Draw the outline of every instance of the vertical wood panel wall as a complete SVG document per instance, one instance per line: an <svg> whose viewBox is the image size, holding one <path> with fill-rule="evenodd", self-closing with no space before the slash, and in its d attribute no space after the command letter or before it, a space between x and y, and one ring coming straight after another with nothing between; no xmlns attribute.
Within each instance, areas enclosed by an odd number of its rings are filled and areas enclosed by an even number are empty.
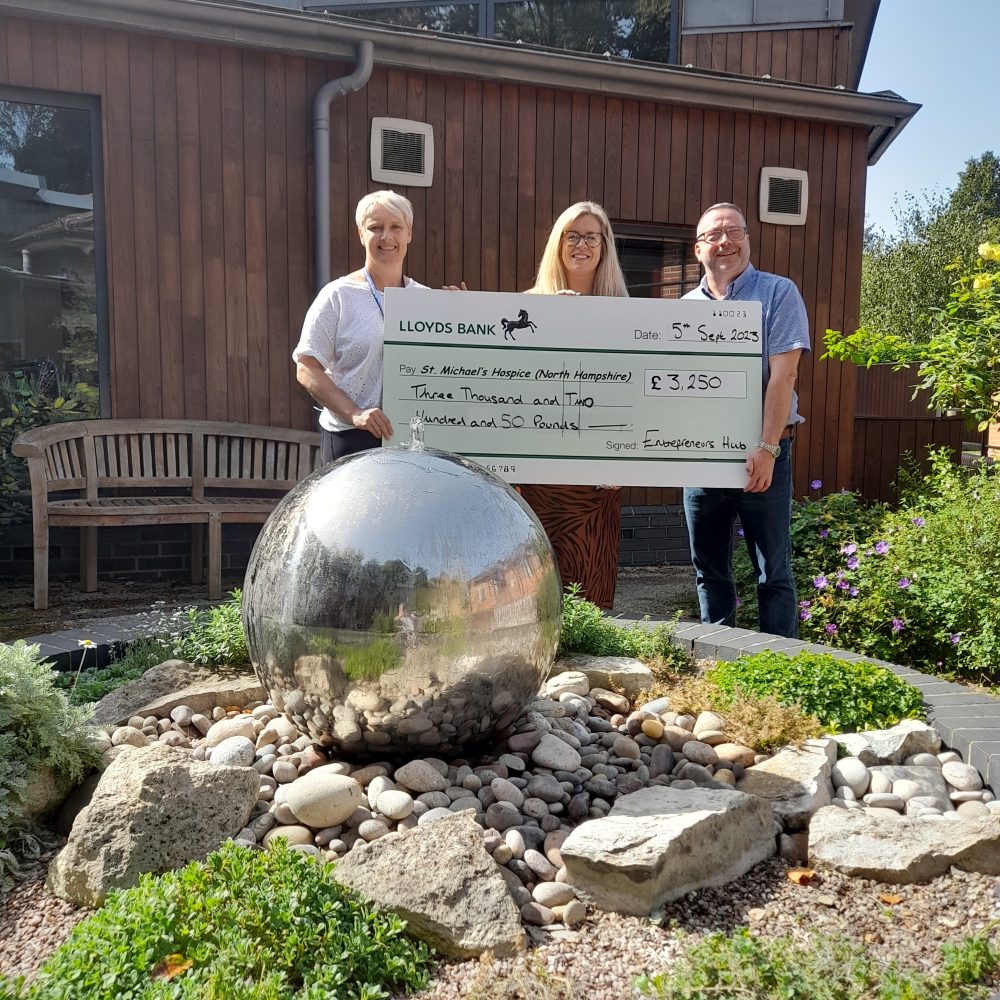
<svg viewBox="0 0 1000 1000"><path fill-rule="evenodd" d="M852 30L846 26L689 34L681 36L680 63L698 68L758 77L769 75L775 79L831 87L839 85L848 86Z"/></svg>
<svg viewBox="0 0 1000 1000"><path fill-rule="evenodd" d="M107 196L113 416L122 417L182 416L307 427L314 421L309 400L295 383L289 356L311 297L311 100L323 82L349 68L315 60L11 18L0 18L0 84L96 94L101 98ZM746 206L756 266L789 275L803 291L817 343L826 327L857 328L866 156L865 130L717 109L711 110L376 67L368 87L332 105L332 270L336 276L364 261L352 218L356 201L373 186L368 174L369 121L372 116L415 117L434 125L437 154L433 187L408 190L417 216L407 271L431 286L465 280L472 289L519 290L529 286L552 219L569 203L586 197L602 202L616 221L694 227L703 205L729 199ZM800 406L808 421L796 444L796 489L819 477L831 488L852 486L855 377L846 366L818 363L815 352L800 369ZM810 175L809 218L801 228L764 225L757 218L759 175L763 164L806 168ZM673 502L676 491L644 490L628 494L631 503Z"/></svg>

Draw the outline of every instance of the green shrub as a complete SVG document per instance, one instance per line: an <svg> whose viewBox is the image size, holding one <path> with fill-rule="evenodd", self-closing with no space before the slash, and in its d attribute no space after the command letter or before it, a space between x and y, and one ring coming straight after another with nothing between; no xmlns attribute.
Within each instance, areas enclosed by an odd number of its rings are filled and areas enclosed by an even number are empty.
<svg viewBox="0 0 1000 1000"><path fill-rule="evenodd" d="M604 615L599 607L580 596L579 584L572 584L566 590L563 600L563 613L558 652L559 656L576 653L604 656L629 656L645 661L686 666L689 658L686 652L672 641L673 624L662 623L649 627L636 623L624 626L616 625Z"/></svg>
<svg viewBox="0 0 1000 1000"><path fill-rule="evenodd" d="M818 934L810 935L804 944L789 935L771 938L752 937L744 927L729 936L717 931L694 944L668 972L640 978L635 985L645 995L664 1000L986 1000L992 990L985 984L1000 965L1000 954L991 942L992 927L956 945L944 944L942 969L935 975L900 969L894 963L884 967L866 953L862 946L841 937Z"/></svg>
<svg viewBox="0 0 1000 1000"><path fill-rule="evenodd" d="M23 792L44 769L49 769L57 783L69 785L82 779L90 769L100 764L100 752L92 741L86 714L82 709L70 706L64 693L55 687L52 666L41 659L38 646L29 646L20 640L12 645L0 644L0 848L4 844L9 828L23 815Z"/></svg>
<svg viewBox="0 0 1000 1000"><path fill-rule="evenodd" d="M952 464L943 450L932 453L930 473L920 479L906 478L900 508L886 515L877 531L862 541L841 546L825 564L814 563L808 584L800 594L800 635L884 659L939 672L994 678L1000 674L1000 590L995 586L1000 561L1000 477L983 465L972 471Z"/></svg>
<svg viewBox="0 0 1000 1000"><path fill-rule="evenodd" d="M798 706L833 732L886 728L905 718L923 717L922 699L919 691L887 669L871 663L845 661L823 653L801 653L791 657L775 652L767 651L743 657L731 662L719 662L706 676L728 697L771 694L784 704Z"/></svg>
<svg viewBox="0 0 1000 1000"><path fill-rule="evenodd" d="M190 608L186 613L186 622L175 637L175 655L190 662L202 664L244 664L250 662L241 617L242 592L238 589L231 592L231 597L221 604L208 608Z"/></svg>
<svg viewBox="0 0 1000 1000"><path fill-rule="evenodd" d="M151 667L171 658L174 654L173 648L162 640L153 638L142 638L128 644L106 667L81 669L78 673L55 673L55 687L68 691L69 703L80 705L96 702L112 691L142 676Z"/></svg>
<svg viewBox="0 0 1000 1000"><path fill-rule="evenodd" d="M431 953L427 946L405 937L403 922L395 915L377 912L331 878L330 869L280 843L263 852L227 844L203 862L160 876L144 875L136 888L111 894L102 909L76 927L71 936L42 967L32 984L20 987L23 1000L295 1000L372 1000L389 997L392 990L414 990L426 985Z"/></svg>

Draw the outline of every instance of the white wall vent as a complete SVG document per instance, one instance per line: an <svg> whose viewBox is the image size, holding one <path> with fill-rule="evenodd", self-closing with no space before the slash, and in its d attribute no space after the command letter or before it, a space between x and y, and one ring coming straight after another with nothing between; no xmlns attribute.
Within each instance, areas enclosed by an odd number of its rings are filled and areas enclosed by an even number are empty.
<svg viewBox="0 0 1000 1000"><path fill-rule="evenodd" d="M790 225L801 225L805 224L808 201L808 175L806 171L792 168L764 167L761 173L759 217L762 222Z"/></svg>
<svg viewBox="0 0 1000 1000"><path fill-rule="evenodd" d="M430 187L433 179L434 152L433 127L427 123L393 118L373 118L371 125L371 177L374 182L419 187Z"/></svg>

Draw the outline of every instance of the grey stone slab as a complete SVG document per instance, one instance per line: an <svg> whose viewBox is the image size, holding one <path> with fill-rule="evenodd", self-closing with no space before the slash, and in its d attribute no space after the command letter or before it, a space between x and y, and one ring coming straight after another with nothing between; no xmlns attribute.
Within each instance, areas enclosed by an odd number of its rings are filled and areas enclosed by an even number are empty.
<svg viewBox="0 0 1000 1000"><path fill-rule="evenodd" d="M758 633L741 644L741 654L747 655L766 651L781 652L792 656L801 651L808 645L800 640Z"/></svg>
<svg viewBox="0 0 1000 1000"><path fill-rule="evenodd" d="M992 755L989 761L984 779L988 787L996 794L1000 787L1000 755Z"/></svg>
<svg viewBox="0 0 1000 1000"><path fill-rule="evenodd" d="M1000 760L1000 740L993 739L993 741L973 742L966 758L966 762L976 768L985 779L989 772L991 762Z"/></svg>
<svg viewBox="0 0 1000 1000"><path fill-rule="evenodd" d="M63 662L68 666L69 658L69 651L46 643L36 643L32 640L28 645L38 645L40 655L43 660L53 661L57 664Z"/></svg>
<svg viewBox="0 0 1000 1000"><path fill-rule="evenodd" d="M995 711L985 714L972 715L950 710L942 712L932 711L928 713L928 721L934 724L940 723L957 731L968 729L973 730L985 729L989 730L1000 729L1000 714Z"/></svg>
<svg viewBox="0 0 1000 1000"><path fill-rule="evenodd" d="M959 695L967 693L968 689L952 683L933 678L923 677L909 682L915 687L929 700L938 697L952 695Z"/></svg>
<svg viewBox="0 0 1000 1000"><path fill-rule="evenodd" d="M675 631L675 635L686 640L694 640L701 637L718 632L723 626L713 624L695 623L684 623Z"/></svg>
<svg viewBox="0 0 1000 1000"><path fill-rule="evenodd" d="M952 714L959 716L964 714L971 717L995 714L1000 718L1000 700L981 694L966 691L965 694L947 695L936 695L933 699L933 705L935 713Z"/></svg>

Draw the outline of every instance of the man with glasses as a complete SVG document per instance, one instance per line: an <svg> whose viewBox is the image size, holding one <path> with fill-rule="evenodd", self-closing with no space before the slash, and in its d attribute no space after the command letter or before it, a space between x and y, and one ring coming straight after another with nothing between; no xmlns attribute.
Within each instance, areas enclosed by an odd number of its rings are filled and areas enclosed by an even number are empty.
<svg viewBox="0 0 1000 1000"><path fill-rule="evenodd" d="M798 621L795 587L791 564L790 518L792 494L791 453L794 428L805 419L798 413L795 384L800 356L810 349L807 314L801 295L791 279L755 269L750 262L750 237L741 208L726 202L709 207L698 222L695 255L705 270L700 286L683 297L702 300L757 301L762 305L763 418L761 439L746 459L747 482L743 488L685 488L684 506L703 622L734 626L737 600L732 570L733 526L738 516L756 575L760 631L787 637L797 637Z"/></svg>

